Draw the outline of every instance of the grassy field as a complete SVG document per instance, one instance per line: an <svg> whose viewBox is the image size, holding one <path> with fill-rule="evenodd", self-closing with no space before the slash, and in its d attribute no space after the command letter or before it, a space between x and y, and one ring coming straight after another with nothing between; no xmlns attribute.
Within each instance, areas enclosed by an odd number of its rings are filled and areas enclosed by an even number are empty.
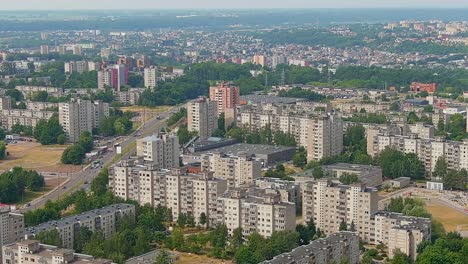
<svg viewBox="0 0 468 264"><path fill-rule="evenodd" d="M7 145L7 151L9 154L8 159L0 161L0 170L4 171L12 168L16 166L20 166L29 169L34 169L39 171L62 172L74 172L79 170L80 166L63 165L60 161L63 152L67 146L65 145L58 145L42 146L41 144L33 142L24 142L20 141L15 144L11 144Z"/></svg>
<svg viewBox="0 0 468 264"><path fill-rule="evenodd" d="M465 225L465 228L468 222L468 216L458 211L447 206L437 202L433 200L433 202L425 204L427 209L431 214L434 218L442 223L446 231L456 231L458 226Z"/></svg>
<svg viewBox="0 0 468 264"><path fill-rule="evenodd" d="M222 263L226 264L230 264L234 263L230 260L222 260L210 258L204 255L200 255L185 253L176 253L179 257L179 259L174 263L179 264L192 264L196 263L203 264L220 264Z"/></svg>

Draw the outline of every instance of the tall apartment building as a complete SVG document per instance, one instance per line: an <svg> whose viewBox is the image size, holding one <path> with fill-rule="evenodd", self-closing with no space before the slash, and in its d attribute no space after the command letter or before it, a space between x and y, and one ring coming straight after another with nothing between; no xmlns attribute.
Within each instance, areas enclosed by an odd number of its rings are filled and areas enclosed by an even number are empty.
<svg viewBox="0 0 468 264"><path fill-rule="evenodd" d="M75 254L73 250L65 249L61 249L54 246L40 244L40 242L35 240L26 240L24 241L3 246L1 250L3 251L3 259L0 263L9 264L56 264L60 263L79 264L111 264L111 260L97 259L91 256L82 254Z"/></svg>
<svg viewBox="0 0 468 264"><path fill-rule="evenodd" d="M210 137L217 127L218 116L217 111L217 103L206 98L202 97L195 100L191 101L187 103L187 110L188 130L198 132L198 135L202 138Z"/></svg>
<svg viewBox="0 0 468 264"><path fill-rule="evenodd" d="M284 253L274 257L273 259L262 262L261 264L287 264L310 263L319 264L340 263L344 260L350 264L356 264L360 263L359 254L360 256L359 243L359 237L353 232L342 231L330 235L324 238L321 238L313 241L309 244L300 246L294 249L290 252Z"/></svg>
<svg viewBox="0 0 468 264"><path fill-rule="evenodd" d="M248 236L255 232L265 237L270 237L274 231L286 231L295 229L295 204L291 202L286 202L281 200L281 195L278 191L270 189L243 189L235 188L228 191L218 198L218 204L217 208L218 214L217 223L226 224L229 234L233 234L233 231L238 228L242 228L242 232L244 236Z"/></svg>
<svg viewBox="0 0 468 264"><path fill-rule="evenodd" d="M210 87L210 100L217 102L217 107L218 115L225 113L227 109L234 109L240 102L240 91L239 87L223 82L219 82L217 86Z"/></svg>
<svg viewBox="0 0 468 264"><path fill-rule="evenodd" d="M296 110L292 109L283 111L282 107L268 105L266 104L255 109L249 108L241 109L237 115L237 125L252 130L257 130L269 126L273 132L278 131L293 135L298 145L306 148L308 153L308 160L319 160L323 158L340 154L343 149L343 123L341 117L335 113L323 114L318 116L313 114L305 116L302 115L302 107L298 107Z"/></svg>
<svg viewBox="0 0 468 264"><path fill-rule="evenodd" d="M40 48L40 53L41 55L45 55L49 54L49 46L47 45L41 45Z"/></svg>
<svg viewBox="0 0 468 264"><path fill-rule="evenodd" d="M348 186L333 184L325 179L314 182L309 182L304 185L303 196L303 219L305 223L313 220L317 227L328 235L339 231L339 227L342 222L347 224L348 229L354 228L361 239L366 242L375 245L381 243L387 246L389 255L392 256L395 249L399 249L414 260L416 256L416 249L418 244L424 240L430 239L431 227L431 223L430 219L414 217L406 217L399 214L384 212L379 212L377 207L378 197L376 189L368 188L363 185L356 184Z"/></svg>
<svg viewBox="0 0 468 264"><path fill-rule="evenodd" d="M113 87L115 91L120 91L120 90L122 86L127 84L128 80L128 74L129 70L127 66L124 64L119 64L117 65L113 65L115 66L111 69L112 75L112 87Z"/></svg>
<svg viewBox="0 0 468 264"><path fill-rule="evenodd" d="M59 103L59 121L63 128L68 140L72 142L77 141L82 133L86 131L92 133L93 128L97 127L102 119L109 116L109 104L101 101L95 101L76 99L72 98L69 103Z"/></svg>
<svg viewBox="0 0 468 264"><path fill-rule="evenodd" d="M303 213L305 223L313 220L317 227L327 234L331 234L339 231L339 227L342 222L346 223L348 227L354 226L362 239L370 240L370 219L373 214L377 212L377 205L378 197L376 189L366 187L358 184L350 186L340 185L333 185L327 178L316 182L309 183L304 187L303 194Z"/></svg>
<svg viewBox="0 0 468 264"><path fill-rule="evenodd" d="M97 70L97 63L96 63L92 61L72 61L68 62L65 62L64 67L65 73L83 73L85 72Z"/></svg>
<svg viewBox="0 0 468 264"><path fill-rule="evenodd" d="M82 47L80 45L77 45L73 46L73 55L82 55Z"/></svg>
<svg viewBox="0 0 468 264"><path fill-rule="evenodd" d="M448 164L449 169L468 169L468 141L466 140L461 142L453 141L448 141L441 137L427 138L422 138L415 134L401 135L395 135L387 131L383 131L379 128L368 128L366 133L367 139L367 151L370 156L375 156L377 155L386 148L394 148L404 153L415 153L423 163L427 172L431 172L434 170L436 163L439 158L445 158Z"/></svg>
<svg viewBox="0 0 468 264"><path fill-rule="evenodd" d="M46 222L34 227L30 227L25 230L25 239L34 239L36 235L44 231L57 230L62 241L64 248L73 249L74 241L75 232L79 232L79 227L85 227L94 232L99 231L107 238L111 237L115 233L118 222L124 217L128 217L132 221L134 221L135 215L135 205L120 203L122 204L115 204L102 208L81 213L81 214L63 218L59 220Z"/></svg>
<svg viewBox="0 0 468 264"><path fill-rule="evenodd" d="M148 161L158 166L163 169L167 169L178 168L180 164L179 160L180 152L179 150L180 146L178 141L178 137L174 135L163 134L161 135L154 135L143 138L137 140L137 156L143 157L145 161Z"/></svg>
<svg viewBox="0 0 468 264"><path fill-rule="evenodd" d="M10 206L5 204L0 204L0 249L4 245L11 243L17 242L23 239L25 226L24 225L24 217L21 213L12 212ZM1 253L0 258L1 260Z"/></svg>
<svg viewBox="0 0 468 264"><path fill-rule="evenodd" d="M338 155L343 151L343 127L341 118L335 115L323 115L311 120L308 127L308 133L307 156L308 161L313 160L319 160L323 158Z"/></svg>
<svg viewBox="0 0 468 264"><path fill-rule="evenodd" d="M254 55L253 58L253 64L257 65L261 65L263 68L266 64L266 59L264 55Z"/></svg>
<svg viewBox="0 0 468 264"><path fill-rule="evenodd" d="M287 57L286 57L282 55L277 55L272 57L272 68L274 69L278 67L276 66L283 64L283 65L287 65L288 64Z"/></svg>
<svg viewBox="0 0 468 264"><path fill-rule="evenodd" d="M105 70L98 71L98 89L104 89L107 87L112 87L112 71L108 69L103 69Z"/></svg>
<svg viewBox="0 0 468 264"><path fill-rule="evenodd" d="M3 96L1 97L0 98L0 110L4 110L11 109L11 98L8 96Z"/></svg>
<svg viewBox="0 0 468 264"><path fill-rule="evenodd" d="M110 168L109 186L115 195L124 199L131 199L137 201L141 204L149 204L153 206L161 205L172 209L173 219L176 221L181 213L190 214L194 216L196 223L200 223L201 214L204 213L206 217L208 225L216 225L215 220L217 216L217 198L227 190L227 183L225 180L213 178L212 173L191 174L184 168L169 170L159 170L157 167L140 164L133 160L126 160L118 163Z"/></svg>
<svg viewBox="0 0 468 264"><path fill-rule="evenodd" d="M227 180L229 188L252 185L257 178L261 177L261 170L262 166L261 162L245 155L231 156L220 153L208 153L206 154L202 154L201 159L201 167L202 171L210 171L214 173L214 177Z"/></svg>
<svg viewBox="0 0 468 264"><path fill-rule="evenodd" d="M145 87L148 88L152 89L156 87L157 83L157 69L155 66L151 66L144 69L144 79Z"/></svg>

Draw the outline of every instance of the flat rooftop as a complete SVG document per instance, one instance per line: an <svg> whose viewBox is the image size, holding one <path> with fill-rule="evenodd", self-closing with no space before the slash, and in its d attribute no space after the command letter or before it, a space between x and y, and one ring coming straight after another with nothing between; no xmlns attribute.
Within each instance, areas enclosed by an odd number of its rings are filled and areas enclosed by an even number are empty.
<svg viewBox="0 0 468 264"><path fill-rule="evenodd" d="M93 219L101 215L110 213L115 212L119 210L132 208L136 207L134 205L121 203L119 204L115 204L105 207L81 213L82 214L70 216L56 220L50 221L33 227L25 228L25 235L33 235L41 232L50 230L59 227L67 226L73 223L84 221L88 221L89 219Z"/></svg>
<svg viewBox="0 0 468 264"><path fill-rule="evenodd" d="M270 155L275 153L284 151L288 151L296 148L292 147L276 146L268 145L252 144L240 143L235 144L205 151L194 153L202 155L201 154L217 152L221 152L226 154L235 156L240 153L244 153L249 156L254 154L261 155Z"/></svg>
<svg viewBox="0 0 468 264"><path fill-rule="evenodd" d="M307 99L302 98L282 97L270 95L258 95L252 94L254 95L248 95L240 96L240 100L243 101L247 101L247 103L255 104L262 103L270 103L287 104L291 104L302 101L307 101Z"/></svg>

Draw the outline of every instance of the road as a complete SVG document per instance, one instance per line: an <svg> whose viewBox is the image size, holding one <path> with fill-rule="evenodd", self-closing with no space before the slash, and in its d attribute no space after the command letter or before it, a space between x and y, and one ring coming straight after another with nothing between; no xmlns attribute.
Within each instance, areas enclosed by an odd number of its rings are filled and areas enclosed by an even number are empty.
<svg viewBox="0 0 468 264"><path fill-rule="evenodd" d="M52 200L56 200L68 194L81 189L90 190L90 184L94 178L98 175L102 168L92 168L92 166L88 166L78 173L68 173L69 179L53 190L42 196L36 199L24 207L19 210L24 213L44 206L47 201ZM159 114L159 120L157 116L144 123L138 130L134 131L131 135L116 140L111 144L120 143L123 151L127 149L130 145L131 149L123 156L119 157L119 160L127 158L134 154L136 151L136 145L131 146L132 143L136 141L137 137L136 135L141 134L141 136L145 136L160 132L161 128L166 126L166 121L170 116L172 111L178 111L180 107L174 107L164 112ZM116 156L120 155L113 150L107 152L100 157L103 165L108 166Z"/></svg>

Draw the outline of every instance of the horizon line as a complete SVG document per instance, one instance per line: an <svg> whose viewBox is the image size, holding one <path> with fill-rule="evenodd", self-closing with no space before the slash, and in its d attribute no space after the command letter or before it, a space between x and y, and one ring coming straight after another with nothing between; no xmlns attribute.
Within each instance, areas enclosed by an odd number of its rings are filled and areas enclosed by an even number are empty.
<svg viewBox="0 0 468 264"><path fill-rule="evenodd" d="M147 8L142 7L136 8L112 8L108 9L100 8L74 8L40 9L0 9L0 12L13 12L36 11L42 11L46 12L55 11L159 11L163 10L170 11L202 11L225 10L237 10L239 11L260 10L327 10L333 9L334 10L353 10L364 9L368 10L377 9L386 9L409 10L427 10L440 9L444 10L463 9L468 9L468 5L461 5L459 6L427 6L423 7L415 6L404 7L394 6L371 6L353 7L349 6L341 7L269 7L271 8L257 7L250 8L244 7L215 7L193 8L179 8L173 7L159 8L155 7Z"/></svg>

